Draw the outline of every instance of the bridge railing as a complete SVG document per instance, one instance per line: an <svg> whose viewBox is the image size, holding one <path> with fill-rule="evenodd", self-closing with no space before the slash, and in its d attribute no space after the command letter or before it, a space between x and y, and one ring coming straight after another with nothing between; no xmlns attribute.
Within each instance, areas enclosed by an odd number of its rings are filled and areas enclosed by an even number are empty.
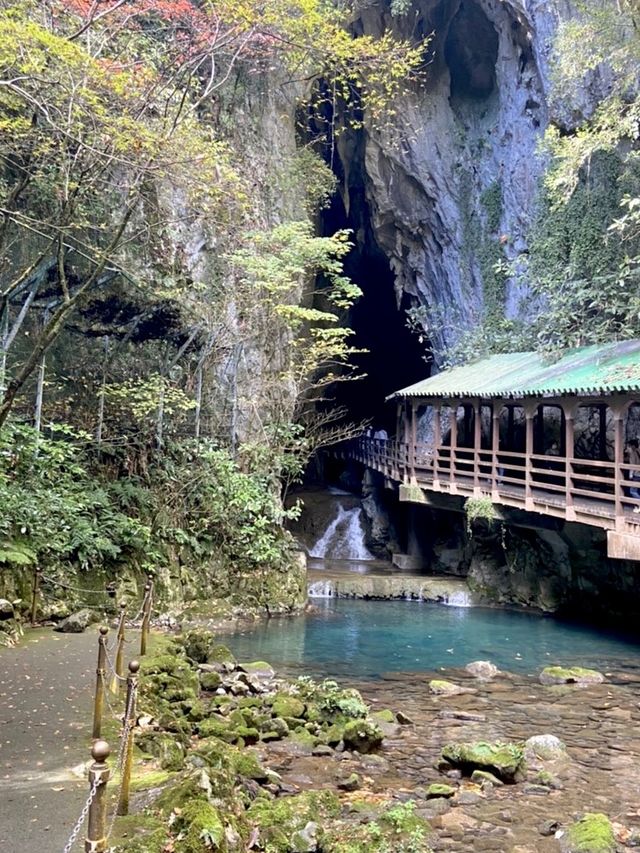
<svg viewBox="0 0 640 853"><path fill-rule="evenodd" d="M540 504L562 506L609 518L626 515L633 511L640 514L640 466L627 463L617 467L612 461L519 452L500 449L438 446L422 443L410 444L400 441L362 437L351 442L346 452L349 456L399 482L413 482L438 491L491 494L495 500L508 496L511 502L520 498L525 506Z"/></svg>

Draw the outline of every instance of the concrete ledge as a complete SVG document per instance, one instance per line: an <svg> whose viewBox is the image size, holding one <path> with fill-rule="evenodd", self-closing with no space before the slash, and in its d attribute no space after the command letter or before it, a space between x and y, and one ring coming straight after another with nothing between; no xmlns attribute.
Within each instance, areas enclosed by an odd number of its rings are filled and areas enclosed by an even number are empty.
<svg viewBox="0 0 640 853"><path fill-rule="evenodd" d="M607 554L609 558L632 560L636 561L640 560L640 536L629 533L623 533L610 530L607 533Z"/></svg>

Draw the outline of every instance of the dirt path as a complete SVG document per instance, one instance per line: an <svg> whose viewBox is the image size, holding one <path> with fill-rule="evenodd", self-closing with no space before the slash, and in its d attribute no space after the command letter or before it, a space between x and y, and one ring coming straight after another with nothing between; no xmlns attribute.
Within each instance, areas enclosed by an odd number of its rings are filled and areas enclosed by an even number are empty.
<svg viewBox="0 0 640 853"><path fill-rule="evenodd" d="M88 788L81 766L90 758L91 706L95 675L96 634L98 628L94 627L83 634L75 635L54 634L50 629L30 632L18 648L0 649L0 850L5 853L61 853L87 796ZM80 843L73 850L82 849Z"/></svg>

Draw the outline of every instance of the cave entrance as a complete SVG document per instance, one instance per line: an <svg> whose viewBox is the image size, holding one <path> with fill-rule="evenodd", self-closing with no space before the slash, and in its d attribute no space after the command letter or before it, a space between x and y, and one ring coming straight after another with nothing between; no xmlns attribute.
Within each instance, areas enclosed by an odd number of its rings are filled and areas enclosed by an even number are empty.
<svg viewBox="0 0 640 853"><path fill-rule="evenodd" d="M340 229L352 229L354 246L345 263L345 273L363 290L363 295L350 311L347 323L356 333L350 340L354 347L368 351L353 358L358 373L367 375L358 381L335 384L334 404L345 406L352 421L371 420L375 428L384 428L391 437L396 431L396 409L385 402L385 397L394 391L425 378L429 375L429 366L425 360L427 348L407 326L406 310L410 304L403 300L398 307L394 286L394 277L387 258L375 243L363 186L358 192L352 189L348 214L340 196L336 195L330 207L324 211L321 225L323 234L329 235Z"/></svg>
<svg viewBox="0 0 640 853"><path fill-rule="evenodd" d="M449 69L451 81L451 94L452 98L471 99L486 99L492 94L496 86L496 66L499 42L497 32L480 6L473 0L463 0L448 30L444 50L445 60Z"/></svg>

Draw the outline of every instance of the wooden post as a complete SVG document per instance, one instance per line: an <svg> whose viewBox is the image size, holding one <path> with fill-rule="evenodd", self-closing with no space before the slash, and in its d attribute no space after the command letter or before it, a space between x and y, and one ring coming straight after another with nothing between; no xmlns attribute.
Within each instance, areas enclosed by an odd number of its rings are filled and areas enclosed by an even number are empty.
<svg viewBox="0 0 640 853"><path fill-rule="evenodd" d="M151 611L151 607L153 588L153 583L149 580L144 588L145 592L145 596L141 629L140 656L146 655L147 640L148 636Z"/></svg>
<svg viewBox="0 0 640 853"><path fill-rule="evenodd" d="M498 497L498 489L500 476L499 473L499 451L500 429L500 416L503 405L501 399L495 399L492 404L492 437L491 441L492 451L492 491L495 501Z"/></svg>
<svg viewBox="0 0 640 853"><path fill-rule="evenodd" d="M434 411L433 445L433 477L434 483L439 489L439 474L438 459L441 443L441 401L434 401L433 405Z"/></svg>
<svg viewBox="0 0 640 853"><path fill-rule="evenodd" d="M107 786L110 776L110 772L106 762L110 754L109 744L103 740L98 740L92 745L91 754L94 762L89 771L89 777L90 791L96 785L96 793L89 807L87 836L85 842L85 853L106 853L108 844L106 823L107 809Z"/></svg>
<svg viewBox="0 0 640 853"><path fill-rule="evenodd" d="M532 462L531 457L533 454L534 443L533 426L533 422L535 410L530 403L524 405L525 417L525 508L529 509L533 509L532 482Z"/></svg>
<svg viewBox="0 0 640 853"><path fill-rule="evenodd" d="M473 465L474 493L479 494L480 486L480 471L481 449L481 404L479 399L473 402L474 430L474 461Z"/></svg>
<svg viewBox="0 0 640 853"><path fill-rule="evenodd" d="M575 514L573 496L573 471L574 449L575 440L574 433L574 428L575 416L578 408L578 404L573 402L566 402L562 407L565 418L565 435L564 439L565 449L565 498L566 514L567 520L575 520Z"/></svg>
<svg viewBox="0 0 640 853"><path fill-rule="evenodd" d="M32 596L31 617L31 625L33 626L36 624L37 608L39 589L42 572L42 568L36 567L34 571Z"/></svg>
<svg viewBox="0 0 640 853"><path fill-rule="evenodd" d="M126 602L122 601L119 606L120 608L120 614L117 631L117 639L115 659L115 674L112 680L111 690L116 696L120 691L120 683L124 676L124 648L125 636Z"/></svg>
<svg viewBox="0 0 640 853"><path fill-rule="evenodd" d="M457 443L457 413L459 406L459 401L454 401L451 405L450 436L450 483L455 486L456 459Z"/></svg>
<svg viewBox="0 0 640 853"><path fill-rule="evenodd" d="M622 407L611 405L614 418L614 480L615 512L616 530L624 529L624 517L623 490L622 481L624 477L624 416Z"/></svg>
<svg viewBox="0 0 640 853"><path fill-rule="evenodd" d="M106 671L106 647L108 631L109 629L105 626L101 626L99 630L98 647L98 657L96 673L96 687L94 699L94 708L92 737L97 740L101 735L101 727L103 710L104 692L104 682Z"/></svg>
<svg viewBox="0 0 640 853"><path fill-rule="evenodd" d="M598 437L599 455L600 460L607 461L608 457L607 450L607 403L598 404L599 424L599 433Z"/></svg>
<svg viewBox="0 0 640 853"><path fill-rule="evenodd" d="M133 731L136 719L136 701L138 674L140 663L133 659L129 664L129 675L127 679L127 694L125 710L123 736L126 740L124 748L124 756L120 795L117 810L118 816L124 816L128 814L129 802L129 793L133 754Z"/></svg>
<svg viewBox="0 0 640 853"><path fill-rule="evenodd" d="M417 435L417 404L413 401L411 404L411 433L410 456L410 469L411 483L416 484L416 457Z"/></svg>

